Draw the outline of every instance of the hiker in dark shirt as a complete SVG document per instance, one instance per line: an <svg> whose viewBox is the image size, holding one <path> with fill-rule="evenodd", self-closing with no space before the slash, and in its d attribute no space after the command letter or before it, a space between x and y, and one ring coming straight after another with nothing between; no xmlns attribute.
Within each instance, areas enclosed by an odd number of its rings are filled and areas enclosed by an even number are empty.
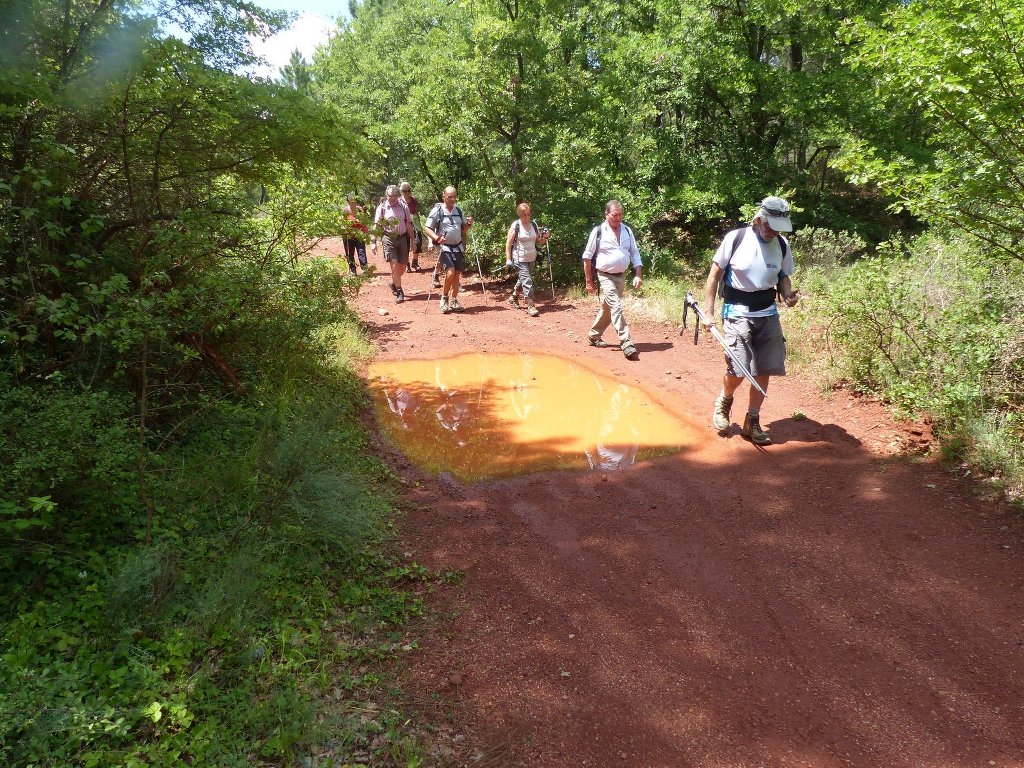
<svg viewBox="0 0 1024 768"><path fill-rule="evenodd" d="M411 261L410 270L417 273L419 269L419 258L422 254L422 234L418 225L417 219L418 209L418 199L412 194L410 182L404 181L399 186L402 199L412 215L413 229L411 234L410 247Z"/></svg>

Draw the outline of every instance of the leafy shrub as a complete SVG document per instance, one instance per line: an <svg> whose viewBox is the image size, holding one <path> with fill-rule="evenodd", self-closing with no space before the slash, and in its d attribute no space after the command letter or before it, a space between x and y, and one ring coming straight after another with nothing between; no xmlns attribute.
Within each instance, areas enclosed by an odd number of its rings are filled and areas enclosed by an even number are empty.
<svg viewBox="0 0 1024 768"><path fill-rule="evenodd" d="M932 234L918 238L908 247L897 241L887 243L874 255L833 271L817 284L820 291L813 306L814 319L823 329L823 337L835 374L853 383L856 388L883 396L904 413L928 416L933 420L938 434L952 450L989 468L1017 477L1010 484L1020 484L1019 463L1024 395L1019 383L1024 366L1024 338L1018 313L1022 297L1020 265L986 259L970 242Z"/></svg>
<svg viewBox="0 0 1024 768"><path fill-rule="evenodd" d="M87 551L79 538L60 540L77 554L49 563L48 585L17 593L4 584L4 629L0 638L0 757L6 765L179 765L185 762L238 766L275 762L317 738L318 696L333 682L335 664L348 656L391 654L386 634L374 639L377 628L403 622L420 611L417 600L395 589L385 560L367 553L367 545L381 539L389 509L384 469L369 458L359 415L365 399L352 374L342 369L310 379L283 400L261 390L250 402L221 402L179 434L157 458L164 469L152 477L151 494L165 514L158 517L152 547L139 547L132 538L102 535L106 520L92 513L84 517L94 531ZM343 635L325 632L325 620L336 629L346 628Z"/></svg>
<svg viewBox="0 0 1024 768"><path fill-rule="evenodd" d="M866 253L867 246L864 240L856 234L813 227L803 227L788 238L793 251L797 268L801 270L816 268L829 272L842 265L849 265Z"/></svg>
<svg viewBox="0 0 1024 768"><path fill-rule="evenodd" d="M56 12L51 3L17 2L4 7L4 102L0 115L0 485L0 764L14 766L279 765L315 739L325 711L318 700L338 664L395 652L384 631L418 612L418 601L398 589L380 539L390 513L387 473L369 457L360 414L366 399L354 370L369 346L345 302L359 284L341 277L328 261L306 258L317 236L336 233L345 178L370 155L341 112L292 88L235 74L251 60L246 36L256 27L273 34L285 15L209 2L162 10L191 31L191 43L160 33L157 22L124 5L75 5ZM348 669L351 695L367 693Z"/></svg>
<svg viewBox="0 0 1024 768"><path fill-rule="evenodd" d="M137 438L132 423L132 399L119 392L85 389L75 386L61 386L63 377L57 375L40 386L14 386L9 376L0 376L0 485L9 496L53 494L62 502L70 501L83 492L82 483L103 484L104 490L131 477Z"/></svg>

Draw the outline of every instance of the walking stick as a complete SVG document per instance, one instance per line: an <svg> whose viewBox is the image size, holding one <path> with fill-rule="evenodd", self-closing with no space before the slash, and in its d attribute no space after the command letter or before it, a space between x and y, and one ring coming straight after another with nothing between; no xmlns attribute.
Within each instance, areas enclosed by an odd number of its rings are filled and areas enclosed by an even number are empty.
<svg viewBox="0 0 1024 768"><path fill-rule="evenodd" d="M441 255L440 246L438 246L436 250L435 264L433 270L430 281L430 285L428 289L428 294L425 307L424 308L423 314L426 314L431 299L434 282L440 282L438 279L438 269L441 259Z"/></svg>
<svg viewBox="0 0 1024 768"><path fill-rule="evenodd" d="M433 283L436 278L436 263L435 265L434 274L431 279L429 288L428 289L428 294L424 308L423 313L426 314L429 304L431 300L433 287Z"/></svg>
<svg viewBox="0 0 1024 768"><path fill-rule="evenodd" d="M475 234L471 228L470 233L472 245L478 266L478 272L480 279L481 288L483 293L486 294L486 290L479 253L476 245Z"/></svg>
<svg viewBox="0 0 1024 768"><path fill-rule="evenodd" d="M718 330L713 324L708 322L705 315L690 292L686 292L680 336L686 328L688 310L692 309L698 319L695 324L694 337L694 344L697 344L701 321L706 324L713 337L719 342L736 367L757 391L767 398L767 393L732 349L727 344Z"/></svg>
<svg viewBox="0 0 1024 768"><path fill-rule="evenodd" d="M549 272L549 278L551 287L552 299L553 303L555 300L555 293L553 279L552 262L549 241L545 241L547 260L547 264Z"/></svg>
<svg viewBox="0 0 1024 768"><path fill-rule="evenodd" d="M435 262L431 279L431 284L436 281L436 282L440 282L438 276L438 269L440 265L441 255L440 247L438 247Z"/></svg>

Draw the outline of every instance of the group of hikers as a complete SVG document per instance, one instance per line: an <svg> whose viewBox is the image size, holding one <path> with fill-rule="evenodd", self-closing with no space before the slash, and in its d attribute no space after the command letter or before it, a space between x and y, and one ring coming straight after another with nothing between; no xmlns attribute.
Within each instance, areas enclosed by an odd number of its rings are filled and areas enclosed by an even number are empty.
<svg viewBox="0 0 1024 768"><path fill-rule="evenodd" d="M751 381L747 410L739 433L757 445L771 444L771 434L760 426L760 412L771 376L785 376L786 349L777 304L779 300L791 307L799 301L799 292L792 287L793 257L784 233L792 232L789 203L784 199L772 195L762 200L750 224L726 233L713 258L705 284L703 322L726 346L726 372L711 415L714 426L722 435L729 432L734 394L746 377ZM405 301L402 278L409 266L418 272L424 236L430 250L438 249L431 287L440 289L440 313L463 312L458 296L466 255L466 239L474 221L458 207L456 187L449 186L427 216L422 228L417 226L418 203L408 182L388 186L372 217L382 253L391 270L391 289L397 304ZM611 346L601 337L610 325L614 327L622 354L631 362L640 359L623 312L627 274L632 268L634 291L642 285L642 263L635 235L623 219L623 205L615 199L607 201L604 221L592 229L582 254L586 291L593 296L600 290L600 307L587 334L589 345L603 349ZM551 230L536 226L529 203L519 203L505 240L505 264L517 272L509 303L519 309L520 292L530 317L540 314L534 302L533 275L540 247L546 246ZM360 218L362 211L353 195L349 197L344 211L352 224L352 236L345 239L345 251L351 273L356 273L355 257L364 268L367 264L364 240L369 231ZM718 333L715 318L716 299L722 297L722 332ZM372 251L377 254L378 240L371 236Z"/></svg>

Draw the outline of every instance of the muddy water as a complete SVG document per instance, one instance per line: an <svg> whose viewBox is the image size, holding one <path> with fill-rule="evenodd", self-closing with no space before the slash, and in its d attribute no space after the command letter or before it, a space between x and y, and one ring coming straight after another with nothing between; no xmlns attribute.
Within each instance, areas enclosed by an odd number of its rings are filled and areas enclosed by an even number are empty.
<svg viewBox="0 0 1024 768"><path fill-rule="evenodd" d="M697 442L698 428L667 411L643 390L599 374L561 358L541 355L494 355L472 354L441 360L382 362L371 366L369 376L379 422L386 435L415 463L430 473L449 472L463 480L472 481L550 470L621 470L641 459L676 453Z"/></svg>

